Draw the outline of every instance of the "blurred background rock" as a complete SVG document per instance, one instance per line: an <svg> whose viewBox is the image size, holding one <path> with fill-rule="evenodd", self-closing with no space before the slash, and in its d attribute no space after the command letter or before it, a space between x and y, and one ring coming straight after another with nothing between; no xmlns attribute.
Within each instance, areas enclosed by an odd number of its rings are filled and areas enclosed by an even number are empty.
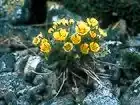
<svg viewBox="0 0 140 105"><path fill-rule="evenodd" d="M105 28L109 27L107 26L116 22L120 19L122 19L126 20L126 21L129 31L136 33L138 33L140 32L139 28L140 28L140 7L140 1L138 0L49 0L46 4L46 6L48 2L48 7L50 8L54 7L58 9L64 6L64 8L69 10L70 11L79 15L83 18L90 17L95 17L99 19L97 20L100 20L101 25L104 29ZM23 6L24 4L24 0L1 0L0 3L0 17L10 13L17 7L15 6Z"/></svg>

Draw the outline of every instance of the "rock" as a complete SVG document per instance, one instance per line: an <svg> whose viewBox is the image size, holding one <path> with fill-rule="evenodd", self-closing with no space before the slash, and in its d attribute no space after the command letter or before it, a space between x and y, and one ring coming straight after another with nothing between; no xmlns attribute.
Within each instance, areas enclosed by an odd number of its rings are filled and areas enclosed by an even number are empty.
<svg viewBox="0 0 140 105"><path fill-rule="evenodd" d="M25 66L27 61L28 61L28 57L30 56L27 55L23 57L20 57L15 64L15 71L21 73L25 72L24 71Z"/></svg>
<svg viewBox="0 0 140 105"><path fill-rule="evenodd" d="M7 54L3 55L0 59L0 73L3 72L10 72L14 71L14 68L15 58L13 54Z"/></svg>
<svg viewBox="0 0 140 105"><path fill-rule="evenodd" d="M32 82L33 78L34 80L36 70L38 65L39 64L41 60L40 56L30 56L27 62L24 70L24 74L25 80L29 81L27 82Z"/></svg>
<svg viewBox="0 0 140 105"><path fill-rule="evenodd" d="M30 48L20 51L16 51L13 53L15 56L17 62L20 58L24 57L23 58L26 56L31 55L29 54L33 54L36 55L38 51L38 48Z"/></svg>
<svg viewBox="0 0 140 105"><path fill-rule="evenodd" d="M1 100L0 103L0 105L6 105L4 101Z"/></svg>
<svg viewBox="0 0 140 105"><path fill-rule="evenodd" d="M27 94L20 96L17 101L17 105L31 105L30 102L31 104L31 100L29 95Z"/></svg>
<svg viewBox="0 0 140 105"><path fill-rule="evenodd" d="M11 32L12 32L11 28L7 25L9 24L3 20L1 20L0 23L0 37L5 37L6 36Z"/></svg>
<svg viewBox="0 0 140 105"><path fill-rule="evenodd" d="M53 89L57 89L57 87L59 83L57 83L57 78L55 72L49 70L47 71L48 75L44 75L44 79L48 86L53 90Z"/></svg>
<svg viewBox="0 0 140 105"><path fill-rule="evenodd" d="M28 9L24 9L20 6L16 6L16 8L15 9L9 17L10 23L16 25L16 24L20 24L23 23L24 20L26 22L29 18L29 10ZM26 14L26 15L25 16L25 14Z"/></svg>
<svg viewBox="0 0 140 105"><path fill-rule="evenodd" d="M140 77L138 77L133 83L124 93L120 99L121 101L121 105L140 105L140 99L139 101L140 97Z"/></svg>
<svg viewBox="0 0 140 105"><path fill-rule="evenodd" d="M13 49L11 50L17 51L16 49L20 50L22 49L33 47L32 41L33 37L37 36L40 32L40 30L38 28L30 26L13 26L8 23L8 19L6 20L1 20L0 18L0 40L3 39L5 40L5 45L9 46Z"/></svg>
<svg viewBox="0 0 140 105"><path fill-rule="evenodd" d="M117 42L118 41L125 42L127 37L126 38L127 34L127 25L125 20L121 19L116 23L116 27L115 28L113 27L109 28L108 32L106 33L108 34L106 38L105 39L109 41L116 41Z"/></svg>
<svg viewBox="0 0 140 105"><path fill-rule="evenodd" d="M36 75L36 77L34 79L33 84L35 85L39 85L40 83L44 83L45 81L43 75Z"/></svg>
<svg viewBox="0 0 140 105"><path fill-rule="evenodd" d="M26 84L22 77L19 77L17 73L13 73L9 72L10 73L0 73L0 98L3 98L8 91L12 91L16 93L18 93L20 90L27 89L31 86L28 84L27 86L27 82Z"/></svg>
<svg viewBox="0 0 140 105"><path fill-rule="evenodd" d="M140 68L140 55L139 51L138 51L134 48L126 48L122 50L121 51L121 58L120 63L123 68L122 71L123 74L121 75L124 75L121 80L121 82L120 80L121 84L127 85L127 86L131 85L135 78L136 80L137 76L138 78L140 74L139 72Z"/></svg>
<svg viewBox="0 0 140 105"><path fill-rule="evenodd" d="M28 87L22 89L17 92L16 93L17 97L23 96L27 94L29 95L27 96L30 96L28 91L32 88L32 86L28 86Z"/></svg>
<svg viewBox="0 0 140 105"><path fill-rule="evenodd" d="M119 68L118 69L119 66L118 64L118 67L117 67L113 65L102 63L99 64L97 64L96 67L98 71L98 73L96 73L98 76L99 77L102 79L108 79L112 81L114 85L115 84L118 84L119 82L121 72Z"/></svg>
<svg viewBox="0 0 140 105"><path fill-rule="evenodd" d="M30 89L29 90L30 94L33 95L41 93L43 90L44 92L45 86L45 85L46 84L42 83L38 85L33 87Z"/></svg>
<svg viewBox="0 0 140 105"><path fill-rule="evenodd" d="M4 5L5 0L1 0L0 3L0 18L3 17L5 17L6 13L6 11Z"/></svg>
<svg viewBox="0 0 140 105"><path fill-rule="evenodd" d="M2 45L0 45L0 58L2 54L3 56L5 52L6 53L10 53L11 51L12 50L8 47L6 47Z"/></svg>
<svg viewBox="0 0 140 105"><path fill-rule="evenodd" d="M129 47L139 48L140 44L140 34L137 35L139 36L134 37L130 37L132 38L126 41L126 46Z"/></svg>
<svg viewBox="0 0 140 105"><path fill-rule="evenodd" d="M17 98L16 95L11 91L9 91L5 94L4 98L7 104L10 105L17 105L17 100L16 102Z"/></svg>
<svg viewBox="0 0 140 105"><path fill-rule="evenodd" d="M116 97L111 93L110 89L107 88L103 86L100 87L93 92L89 93L85 99L84 98L83 104L90 105L120 105L120 104Z"/></svg>
<svg viewBox="0 0 140 105"><path fill-rule="evenodd" d="M37 85L44 84L45 82L46 85L45 90L47 93L47 97L51 97L55 94L54 91L56 91L58 88L59 83L57 82L57 78L55 73L54 72L47 69L42 71L46 71L43 73L41 73L37 75L36 76L34 79L33 84L39 86Z"/></svg>
<svg viewBox="0 0 140 105"><path fill-rule="evenodd" d="M74 98L73 100L72 96L68 95L67 96L59 97L53 100L47 101L45 101L39 104L40 105L75 105L74 100L73 102Z"/></svg>

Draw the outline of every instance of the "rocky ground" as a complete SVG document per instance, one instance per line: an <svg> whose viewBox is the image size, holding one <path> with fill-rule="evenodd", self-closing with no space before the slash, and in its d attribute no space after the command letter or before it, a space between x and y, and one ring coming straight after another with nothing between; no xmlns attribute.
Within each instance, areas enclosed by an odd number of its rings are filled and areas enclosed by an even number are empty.
<svg viewBox="0 0 140 105"><path fill-rule="evenodd" d="M57 97L53 97L57 94L61 84L59 83L58 76L55 71L48 69L47 65L39 52L37 48L34 47L31 43L33 37L37 35L40 31L44 32L43 30L47 27L33 26L13 26L9 24L8 17L5 17L4 13L0 17L0 105L84 105L139 105L140 103L139 99L140 95L140 76L139 78L140 72L140 36L125 39L127 35L125 28L125 20L120 20L120 26L118 31L113 34L109 34L105 40L109 45L110 50L110 54L100 60L96 68L98 69L95 72L102 81L102 85L99 85L95 82L92 83L91 86L83 87L68 87L60 92L60 93ZM51 15L49 16L48 21L52 22L50 21L60 18L64 16L74 16L74 18L80 19L80 16L73 14L67 10L61 9L55 10L51 9L50 12ZM76 91L74 95L65 90L72 90ZM0 2L0 6L2 6L2 2Z"/></svg>

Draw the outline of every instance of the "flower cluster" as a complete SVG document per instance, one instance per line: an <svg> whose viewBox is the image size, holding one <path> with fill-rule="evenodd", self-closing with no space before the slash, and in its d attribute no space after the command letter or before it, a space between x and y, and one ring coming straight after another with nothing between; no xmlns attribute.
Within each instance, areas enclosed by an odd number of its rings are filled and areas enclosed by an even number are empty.
<svg viewBox="0 0 140 105"><path fill-rule="evenodd" d="M72 19L66 19L64 18L56 22L53 22L53 23L52 27L48 29L48 33L47 38L48 36L49 40L45 38L41 35L41 33L36 37L33 40L33 44L35 45L39 45L40 49L41 52L46 53L50 53L52 49L59 49L59 50L64 52L65 53L72 53L83 54L96 53L100 51L101 51L100 39L103 37L107 36L106 32L99 27L98 21L94 18L87 18L86 21L75 21Z"/></svg>
<svg viewBox="0 0 140 105"><path fill-rule="evenodd" d="M49 42L46 38L44 38L42 34L41 32L38 36L33 38L33 42L31 42L35 45L39 45L40 49L41 52L45 53L49 53L51 50L51 46Z"/></svg>

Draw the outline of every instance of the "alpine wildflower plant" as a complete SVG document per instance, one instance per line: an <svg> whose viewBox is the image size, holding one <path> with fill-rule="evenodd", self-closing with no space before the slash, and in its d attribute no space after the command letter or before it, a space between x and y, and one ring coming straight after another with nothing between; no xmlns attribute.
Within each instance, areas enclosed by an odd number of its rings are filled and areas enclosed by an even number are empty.
<svg viewBox="0 0 140 105"><path fill-rule="evenodd" d="M98 53L98 52L102 51L101 45L100 41L102 38L107 36L107 34L104 30L99 27L98 21L94 18L87 18L86 21L81 20L79 21L74 21L74 19L66 19L64 18L62 19L52 23L54 24L48 29L48 33L47 38L43 37L42 33L41 33L37 36L34 38L32 43L39 46L41 52L49 54L51 51L56 49L62 51L63 49L63 53L67 54L68 53L74 54L72 55L75 56L76 54L81 55ZM74 26L74 31L73 29Z"/></svg>
<svg viewBox="0 0 140 105"><path fill-rule="evenodd" d="M47 32L47 36L45 37L40 33L35 37L34 37L32 42L35 46L39 47L41 53L42 52L43 53L47 61L48 65L52 65L50 66L53 70L55 68L59 69L62 74L63 72L63 77L68 77L68 74L66 73L71 73L75 71L73 70L79 70L79 68L85 72L86 74L93 79L93 75L92 78L91 75L93 73L91 70L87 71L87 69L83 69L83 67L88 67L84 65L86 61L86 64L90 64L91 63L83 57L92 58L96 57L105 51L106 46L104 46L103 41L102 39L107 36L107 34L104 30L99 27L98 21L94 18L87 18L86 21L80 20L81 21L76 21L73 19L68 19L62 18L64 19L61 19L52 23L52 27L49 28ZM83 62L85 62L81 64L81 61ZM65 80L65 78L62 79ZM67 71L69 70L70 72Z"/></svg>

